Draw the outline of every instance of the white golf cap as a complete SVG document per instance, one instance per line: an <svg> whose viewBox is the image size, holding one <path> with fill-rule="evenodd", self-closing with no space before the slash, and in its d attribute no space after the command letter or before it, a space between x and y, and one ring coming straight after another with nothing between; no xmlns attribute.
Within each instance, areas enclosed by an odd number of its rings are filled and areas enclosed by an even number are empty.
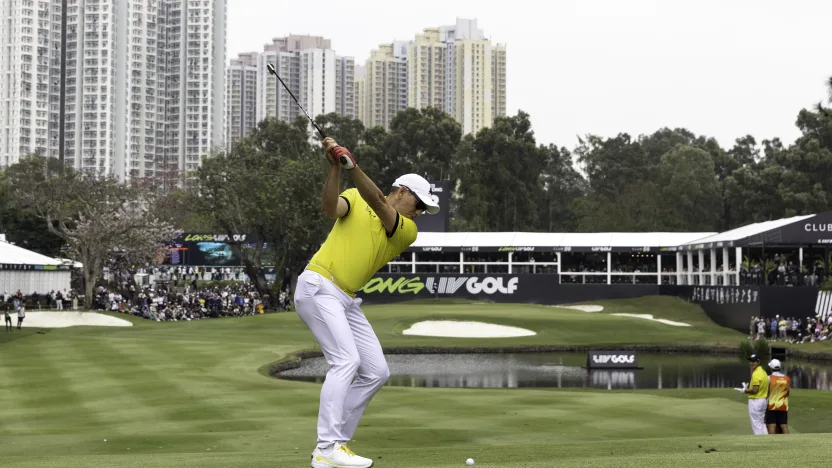
<svg viewBox="0 0 832 468"><path fill-rule="evenodd" d="M432 215L437 214L440 210L437 197L433 195L430 183L423 177L414 173L403 175L396 179L392 186L397 187L406 187L416 194L418 197L427 207L426 212Z"/></svg>
<svg viewBox="0 0 832 468"><path fill-rule="evenodd" d="M779 370L781 367L781 362L777 359L772 359L768 364L771 369Z"/></svg>

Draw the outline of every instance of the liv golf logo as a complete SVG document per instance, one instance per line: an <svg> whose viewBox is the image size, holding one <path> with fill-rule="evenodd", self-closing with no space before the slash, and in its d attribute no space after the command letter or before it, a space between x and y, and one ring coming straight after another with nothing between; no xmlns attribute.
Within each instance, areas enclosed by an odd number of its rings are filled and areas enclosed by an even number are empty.
<svg viewBox="0 0 832 468"><path fill-rule="evenodd" d="M486 277L481 279L477 277L439 277L438 279L433 277L426 278L426 287L429 292L441 294L454 294L464 286L470 294L478 294L482 293L492 295L497 293L508 294L513 294L517 288L518 278L514 277L510 279L504 285L504 278Z"/></svg>
<svg viewBox="0 0 832 468"><path fill-rule="evenodd" d="M635 352L619 351L589 351L587 355L587 369L600 368L639 368L637 361Z"/></svg>
<svg viewBox="0 0 832 468"><path fill-rule="evenodd" d="M359 290L365 293L409 294L416 295L423 290L430 294L442 294L453 295L464 290L473 295L485 294L489 295L502 294L511 295L517 291L519 278L515 277L508 278L502 277L440 277L428 276L423 282L420 276L410 278L406 277L391 278L387 277L377 277L370 280Z"/></svg>
<svg viewBox="0 0 832 468"><path fill-rule="evenodd" d="M592 356L592 359L595 364L605 364L609 363L618 364L626 363L630 364L635 362L635 355L596 355Z"/></svg>

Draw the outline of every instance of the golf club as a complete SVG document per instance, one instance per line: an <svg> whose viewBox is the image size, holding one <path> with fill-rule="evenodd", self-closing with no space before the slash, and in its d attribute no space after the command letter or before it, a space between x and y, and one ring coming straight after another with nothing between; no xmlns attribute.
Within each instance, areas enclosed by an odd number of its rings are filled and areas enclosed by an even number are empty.
<svg viewBox="0 0 832 468"><path fill-rule="evenodd" d="M304 108L288 87L283 81L277 73L275 68L273 64L269 63L268 62L267 67L268 71L277 78L306 116L314 127L315 127L322 139L322 140L327 138L327 136L319 126L315 122L313 119Z"/></svg>

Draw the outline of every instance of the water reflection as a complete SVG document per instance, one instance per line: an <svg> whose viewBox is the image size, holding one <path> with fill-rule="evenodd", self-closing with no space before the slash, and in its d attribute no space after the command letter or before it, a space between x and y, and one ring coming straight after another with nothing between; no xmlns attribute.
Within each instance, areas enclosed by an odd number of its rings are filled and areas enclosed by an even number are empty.
<svg viewBox="0 0 832 468"><path fill-rule="evenodd" d="M749 380L750 374L748 364L735 357L690 356L659 354L638 354L639 370L588 370L583 368L586 362L586 353L525 353L521 354L471 354L387 355L391 376L387 385L415 387L516 388L538 387L569 388L630 389L693 388L734 388ZM792 378L792 388L832 390L832 365L787 360L784 364L784 373ZM280 373L281 378L322 383L329 366L322 357L305 360L300 368Z"/></svg>

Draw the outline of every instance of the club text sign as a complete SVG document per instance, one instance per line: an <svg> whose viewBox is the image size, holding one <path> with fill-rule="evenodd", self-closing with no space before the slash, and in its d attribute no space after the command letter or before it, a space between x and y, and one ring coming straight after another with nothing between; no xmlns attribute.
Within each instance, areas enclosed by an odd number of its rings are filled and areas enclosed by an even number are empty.
<svg viewBox="0 0 832 468"><path fill-rule="evenodd" d="M587 357L587 368L591 369L595 368L600 369L637 369L638 365L635 352L629 351L589 351Z"/></svg>

